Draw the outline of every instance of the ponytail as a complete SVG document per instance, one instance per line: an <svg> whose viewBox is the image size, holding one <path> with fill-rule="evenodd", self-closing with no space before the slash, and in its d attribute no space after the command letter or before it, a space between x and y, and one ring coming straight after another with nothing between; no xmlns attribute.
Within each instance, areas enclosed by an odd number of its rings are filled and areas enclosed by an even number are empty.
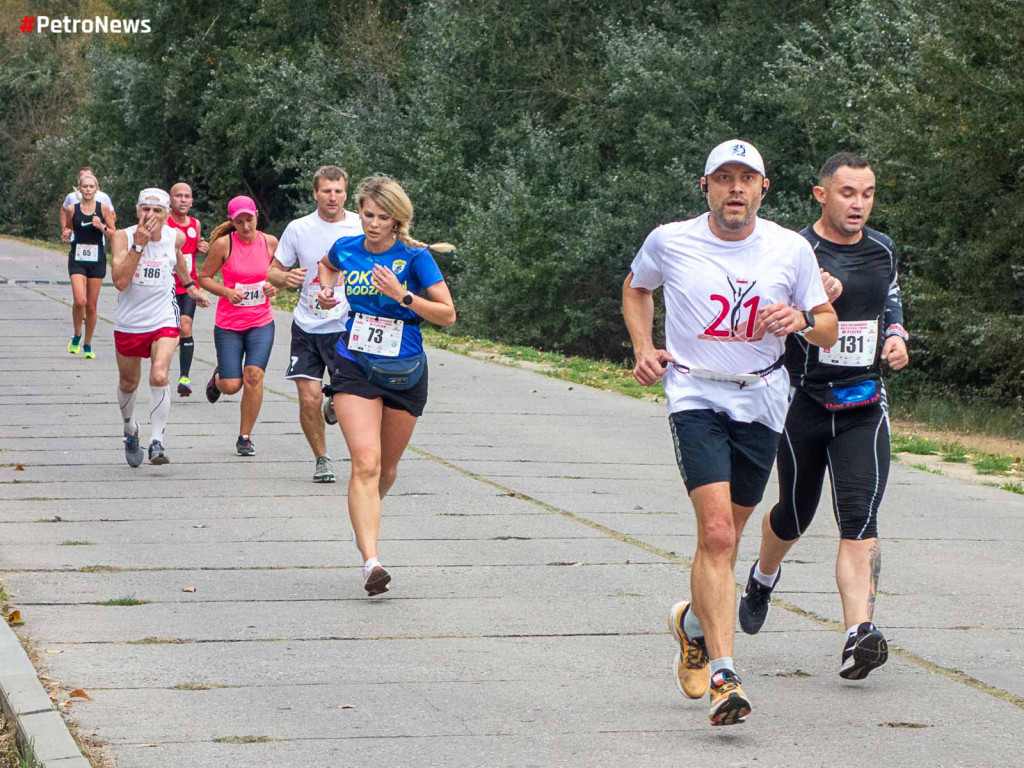
<svg viewBox="0 0 1024 768"><path fill-rule="evenodd" d="M448 254L455 251L455 247L452 243L443 242L428 244L411 237L411 227L414 209L410 199L400 184L392 177L382 174L376 174L362 180L356 192L356 203L361 208L365 199L370 199L391 216L395 223L394 231L398 239L407 246L415 248L426 248L439 254Z"/></svg>
<svg viewBox="0 0 1024 768"><path fill-rule="evenodd" d="M230 219L216 226L211 233L209 242L211 243L233 231L234 225Z"/></svg>

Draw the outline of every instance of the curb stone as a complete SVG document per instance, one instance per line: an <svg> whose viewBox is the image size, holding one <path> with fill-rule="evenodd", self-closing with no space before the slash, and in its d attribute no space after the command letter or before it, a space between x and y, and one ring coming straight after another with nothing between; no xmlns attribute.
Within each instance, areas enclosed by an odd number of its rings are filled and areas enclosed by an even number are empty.
<svg viewBox="0 0 1024 768"><path fill-rule="evenodd" d="M90 764L81 753L59 712L54 707L21 643L6 621L0 621L0 704L6 714L14 717L19 747L31 744L38 761L44 768L89 768Z"/></svg>

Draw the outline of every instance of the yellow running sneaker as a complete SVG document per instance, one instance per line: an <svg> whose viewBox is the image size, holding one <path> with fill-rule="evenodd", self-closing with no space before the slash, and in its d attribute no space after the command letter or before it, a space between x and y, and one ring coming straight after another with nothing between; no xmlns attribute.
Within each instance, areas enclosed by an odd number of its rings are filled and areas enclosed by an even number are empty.
<svg viewBox="0 0 1024 768"><path fill-rule="evenodd" d="M709 659L705 643L703 638L689 639L683 630L683 621L690 604L686 601L676 603L670 614L669 627L680 648L674 662L674 677L678 688L688 698L699 699L708 691L710 678L709 671Z"/></svg>
<svg viewBox="0 0 1024 768"><path fill-rule="evenodd" d="M744 718L751 712L751 704L741 688L741 680L733 671L726 669L716 673L711 677L710 692L710 721L713 726L733 725L744 722Z"/></svg>
<svg viewBox="0 0 1024 768"><path fill-rule="evenodd" d="M86 359L95 359L96 355L92 350L90 345L83 345L82 350L83 348L83 357Z"/></svg>
<svg viewBox="0 0 1024 768"><path fill-rule="evenodd" d="M75 355L79 353L80 349L80 336L73 336L71 340L68 345L67 349L68 353Z"/></svg>

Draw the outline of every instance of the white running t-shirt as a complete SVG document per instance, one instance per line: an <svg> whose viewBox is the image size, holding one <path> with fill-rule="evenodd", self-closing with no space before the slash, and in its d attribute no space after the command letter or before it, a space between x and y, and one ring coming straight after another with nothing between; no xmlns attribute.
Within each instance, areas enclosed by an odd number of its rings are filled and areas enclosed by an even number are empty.
<svg viewBox="0 0 1024 768"><path fill-rule="evenodd" d="M758 309L781 301L807 311L827 302L814 253L804 237L771 221L756 218L753 234L739 242L721 240L711 232L708 212L699 217L658 227L648 237L632 263L632 287L653 290L664 285L666 321L666 348L680 366L726 374L756 373L773 365L784 353L785 337L753 333ZM718 381L691 375L670 364L663 381L670 412L704 409L727 413L734 421L762 423L781 434L788 404L789 377L784 367L750 382Z"/></svg>
<svg viewBox="0 0 1024 768"><path fill-rule="evenodd" d="M176 239L178 231L164 224L159 241L149 241L139 257L138 266L132 280L124 291L120 292L115 312L115 330L127 333L147 333L163 328L178 328L180 313L175 297L173 273L176 262ZM125 230L130 250L137 225L133 225Z"/></svg>
<svg viewBox="0 0 1024 768"><path fill-rule="evenodd" d="M304 331L312 334L335 333L343 331L348 317L349 305L342 294L335 294L340 304L328 310L321 309L315 299L320 289L317 265L338 239L364 233L357 213L346 210L344 218L337 222L327 222L320 217L317 211L289 223L281 237L275 256L283 266L290 269L296 265L307 270L298 303L294 311L294 322Z"/></svg>

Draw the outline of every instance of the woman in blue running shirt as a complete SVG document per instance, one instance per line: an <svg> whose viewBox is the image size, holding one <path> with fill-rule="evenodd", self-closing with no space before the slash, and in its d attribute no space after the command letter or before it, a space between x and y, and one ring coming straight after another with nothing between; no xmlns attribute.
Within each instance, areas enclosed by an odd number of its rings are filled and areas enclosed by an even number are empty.
<svg viewBox="0 0 1024 768"><path fill-rule="evenodd" d="M398 463L427 401L427 369L419 324L424 320L449 328L457 317L450 291L430 251L446 253L455 249L446 242L429 246L410 237L413 205L401 185L389 176L375 175L362 181L355 195L364 234L337 239L318 266L321 289L316 300L325 311L338 304L334 288L343 289L350 315L336 348L336 368L330 373L334 408L351 457L351 472L348 488L349 515L363 560L364 589L371 596L387 591L391 576L377 559L377 543L381 518L381 501L396 480Z"/></svg>

